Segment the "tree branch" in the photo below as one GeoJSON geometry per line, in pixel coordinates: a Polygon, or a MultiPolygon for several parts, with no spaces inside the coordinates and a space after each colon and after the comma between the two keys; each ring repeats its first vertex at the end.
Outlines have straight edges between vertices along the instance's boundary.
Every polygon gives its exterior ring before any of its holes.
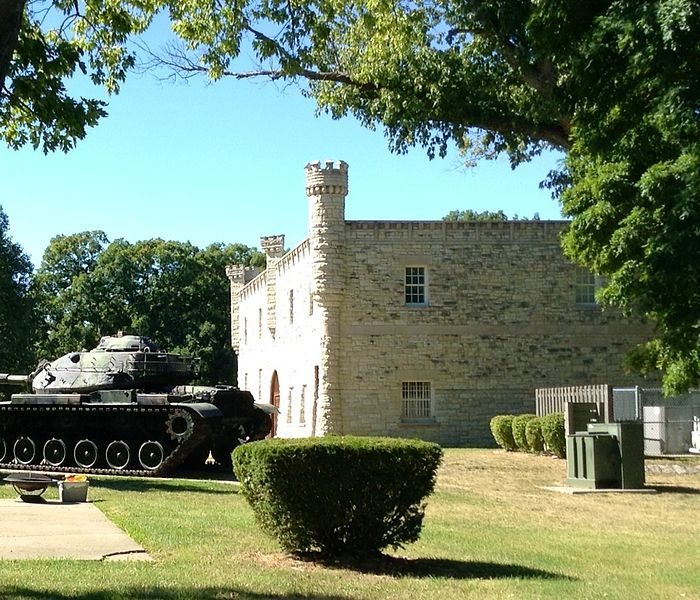
{"type": "Polygon", "coordinates": [[[5,80],[8,75],[13,55],[18,42],[26,0],[0,0],[0,101],[6,92],[4,84],[5,80]]]}

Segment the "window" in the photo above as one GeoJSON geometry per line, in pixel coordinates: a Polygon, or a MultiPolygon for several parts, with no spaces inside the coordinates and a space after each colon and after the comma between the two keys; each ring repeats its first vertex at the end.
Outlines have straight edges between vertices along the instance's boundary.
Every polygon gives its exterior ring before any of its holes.
{"type": "Polygon", "coordinates": [[[258,309],[258,338],[260,339],[262,336],[262,309],[258,309]]]}
{"type": "Polygon", "coordinates": [[[294,290],[290,289],[289,292],[289,320],[290,324],[293,324],[294,320],[294,290]]]}
{"type": "Polygon", "coordinates": [[[426,271],[425,267],[415,267],[406,267],[405,272],[405,301],[406,305],[419,306],[427,304],[426,283],[426,271]]]}
{"type": "Polygon", "coordinates": [[[303,384],[301,390],[300,402],[299,413],[299,424],[305,424],[305,412],[306,390],[307,385],[303,384]]]}
{"type": "Polygon", "coordinates": [[[402,419],[428,419],[432,417],[432,395],[430,382],[402,382],[402,419]]]}
{"type": "Polygon", "coordinates": [[[314,311],[314,306],[313,293],[311,292],[309,292],[309,315],[312,316],[314,311]]]}
{"type": "Polygon", "coordinates": [[[288,391],[288,405],[286,422],[288,423],[292,423],[292,413],[293,391],[293,387],[290,387],[288,391]]]}
{"type": "Polygon", "coordinates": [[[244,344],[248,344],[248,332],[247,321],[247,317],[244,317],[243,324],[243,330],[244,344]]]}
{"type": "Polygon", "coordinates": [[[576,270],[575,291],[575,303],[581,305],[597,305],[595,293],[599,286],[596,276],[588,270],[579,266],[576,270]]]}
{"type": "Polygon", "coordinates": [[[262,398],[262,369],[258,369],[258,390],[257,398],[260,399],[262,398]]]}

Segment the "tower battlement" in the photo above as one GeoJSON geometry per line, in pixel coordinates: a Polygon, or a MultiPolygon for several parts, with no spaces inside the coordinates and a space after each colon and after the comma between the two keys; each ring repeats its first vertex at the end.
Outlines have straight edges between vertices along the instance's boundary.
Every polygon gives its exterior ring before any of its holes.
{"type": "Polygon", "coordinates": [[[305,165],[306,195],[310,196],[326,194],[330,194],[346,196],[348,192],[348,164],[340,160],[337,166],[333,161],[326,161],[323,164],[319,161],[314,161],[305,165]]]}
{"type": "Polygon", "coordinates": [[[284,253],[284,247],[285,235],[281,234],[277,235],[264,236],[260,238],[261,248],[268,257],[277,258],[281,257],[284,253]]]}

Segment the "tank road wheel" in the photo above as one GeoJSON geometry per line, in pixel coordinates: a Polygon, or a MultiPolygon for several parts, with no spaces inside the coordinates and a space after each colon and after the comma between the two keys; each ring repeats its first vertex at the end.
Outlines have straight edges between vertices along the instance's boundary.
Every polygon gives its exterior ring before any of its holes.
{"type": "Polygon", "coordinates": [[[112,469],[121,470],[128,466],[130,459],[130,450],[128,444],[121,440],[117,441],[113,441],[106,447],[106,462],[112,469]]]}
{"type": "Polygon", "coordinates": [[[5,462],[7,450],[7,446],[4,438],[0,438],[0,462],[5,462]]]}
{"type": "Polygon", "coordinates": [[[27,465],[34,461],[36,454],[36,446],[33,440],[29,437],[22,436],[17,439],[13,447],[14,455],[17,461],[22,464],[27,465]]]}
{"type": "Polygon", "coordinates": [[[65,444],[62,439],[52,438],[45,443],[43,450],[43,455],[44,459],[49,465],[57,467],[62,465],[65,461],[67,454],[67,449],[65,444]]]}
{"type": "Polygon", "coordinates": [[[91,467],[96,463],[98,456],[98,449],[96,444],[92,441],[88,439],[83,439],[76,443],[74,450],[74,457],[75,461],[78,466],[86,469],[91,467]]]}
{"type": "Polygon", "coordinates": [[[163,462],[164,458],[164,451],[162,445],[156,441],[147,441],[142,444],[138,453],[138,458],[142,467],[148,470],[155,470],[159,468],[163,462]]]}

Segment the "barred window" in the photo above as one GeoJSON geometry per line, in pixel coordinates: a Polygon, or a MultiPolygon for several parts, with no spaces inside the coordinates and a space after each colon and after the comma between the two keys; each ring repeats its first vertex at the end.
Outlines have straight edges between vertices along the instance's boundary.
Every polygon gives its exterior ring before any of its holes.
{"type": "Polygon", "coordinates": [[[597,304],[595,294],[597,288],[596,275],[584,268],[579,267],[576,269],[575,292],[575,300],[576,304],[585,305],[593,305],[597,304]]]}
{"type": "Polygon", "coordinates": [[[402,419],[425,419],[432,417],[432,395],[430,382],[402,382],[402,419]]]}
{"type": "Polygon", "coordinates": [[[292,423],[293,395],[293,387],[290,387],[288,391],[288,398],[287,415],[286,422],[290,424],[292,423]]]}
{"type": "Polygon", "coordinates": [[[405,303],[408,305],[424,305],[427,303],[426,284],[426,271],[425,267],[415,267],[406,267],[405,272],[405,303]]]}

